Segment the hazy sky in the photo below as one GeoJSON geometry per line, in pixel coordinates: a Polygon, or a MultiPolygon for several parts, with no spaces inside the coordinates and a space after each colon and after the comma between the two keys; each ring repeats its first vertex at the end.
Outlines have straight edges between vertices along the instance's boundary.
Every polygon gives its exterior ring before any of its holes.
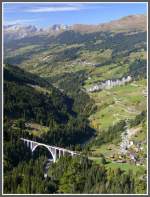
{"type": "Polygon", "coordinates": [[[97,24],[120,18],[121,17],[134,14],[146,14],[147,10],[147,3],[72,3],[66,2],[68,3],[3,3],[3,13],[4,25],[13,24],[28,24],[35,25],[38,27],[46,27],[50,26],[54,24],[67,24],[69,25],[78,23],[83,24],[97,24]]]}

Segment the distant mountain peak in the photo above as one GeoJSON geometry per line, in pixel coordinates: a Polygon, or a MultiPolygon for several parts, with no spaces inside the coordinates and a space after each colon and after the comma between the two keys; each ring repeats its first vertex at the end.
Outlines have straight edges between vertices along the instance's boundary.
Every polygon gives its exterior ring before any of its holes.
{"type": "Polygon", "coordinates": [[[8,38],[9,39],[14,38],[12,39],[17,39],[26,37],[31,35],[39,31],[36,26],[32,25],[26,25],[18,24],[15,24],[11,25],[5,25],[4,28],[4,36],[8,38]]]}

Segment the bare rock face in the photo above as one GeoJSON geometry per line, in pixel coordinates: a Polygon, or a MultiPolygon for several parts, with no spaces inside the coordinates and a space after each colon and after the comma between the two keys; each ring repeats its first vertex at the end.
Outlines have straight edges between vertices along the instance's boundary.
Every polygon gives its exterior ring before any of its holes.
{"type": "Polygon", "coordinates": [[[61,24],[55,24],[57,25],[53,25],[51,28],[53,31],[66,30],[70,27],[69,26],[61,24]]]}
{"type": "Polygon", "coordinates": [[[34,34],[39,31],[38,30],[35,26],[29,25],[25,26],[18,24],[14,24],[16,25],[10,25],[4,26],[4,36],[8,38],[18,39],[33,35],[34,34]]]}

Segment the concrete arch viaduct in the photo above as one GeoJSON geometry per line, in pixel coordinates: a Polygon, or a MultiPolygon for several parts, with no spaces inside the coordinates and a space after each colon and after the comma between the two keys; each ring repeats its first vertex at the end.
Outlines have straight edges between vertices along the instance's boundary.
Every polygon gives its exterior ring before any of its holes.
{"type": "Polygon", "coordinates": [[[79,155],[79,154],[73,151],[66,149],[54,146],[49,145],[42,143],[41,143],[34,141],[23,138],[19,138],[28,146],[26,147],[29,147],[33,153],[38,146],[42,146],[48,149],[48,150],[51,154],[53,159],[53,162],[57,162],[55,161],[62,156],[67,155],[65,154],[73,156],[78,155],[79,155]]]}

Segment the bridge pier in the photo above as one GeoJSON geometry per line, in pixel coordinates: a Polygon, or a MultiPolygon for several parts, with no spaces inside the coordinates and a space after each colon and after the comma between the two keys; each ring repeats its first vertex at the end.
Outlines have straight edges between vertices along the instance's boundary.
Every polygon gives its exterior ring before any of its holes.
{"type": "Polygon", "coordinates": [[[30,142],[28,140],[27,142],[27,147],[29,147],[30,146],[30,142]]]}
{"type": "Polygon", "coordinates": [[[59,150],[59,159],[61,156],[61,150],[59,150]]]}
{"type": "Polygon", "coordinates": [[[54,164],[56,162],[57,156],[57,151],[58,150],[54,149],[54,164]]]}
{"type": "Polygon", "coordinates": [[[31,141],[30,143],[30,148],[33,153],[32,149],[33,151],[33,145],[31,141]]]}

